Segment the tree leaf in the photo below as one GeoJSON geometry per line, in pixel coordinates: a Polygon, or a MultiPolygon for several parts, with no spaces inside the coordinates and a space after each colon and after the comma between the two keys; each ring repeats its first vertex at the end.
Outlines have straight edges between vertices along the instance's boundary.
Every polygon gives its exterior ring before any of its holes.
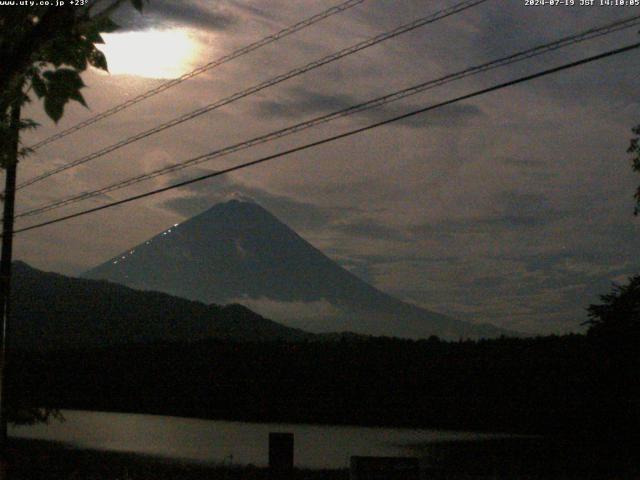
{"type": "Polygon", "coordinates": [[[46,84],[40,75],[36,71],[31,77],[31,84],[36,95],[40,98],[46,96],[47,92],[47,88],[46,84]]]}
{"type": "Polygon", "coordinates": [[[76,92],[72,92],[69,98],[76,101],[85,107],[88,108],[88,107],[84,98],[80,91],[74,91],[76,92]]]}
{"type": "Polygon", "coordinates": [[[49,117],[56,122],[60,119],[64,111],[64,107],[69,100],[74,100],[86,106],[86,103],[79,90],[85,85],[78,72],[74,70],[65,68],[61,68],[54,71],[48,71],[43,74],[48,83],[47,93],[44,104],[45,110],[49,117]]]}
{"type": "Polygon", "coordinates": [[[87,41],[89,41],[93,43],[94,44],[105,44],[104,40],[102,36],[99,32],[96,32],[90,36],[87,36],[87,41]]]}
{"type": "Polygon", "coordinates": [[[75,70],[67,68],[60,68],[56,70],[44,72],[43,75],[49,84],[49,91],[53,90],[53,93],[59,95],[64,95],[65,93],[68,98],[68,92],[76,91],[85,86],[85,85],[78,72],[75,70]]]}
{"type": "Polygon", "coordinates": [[[64,110],[64,106],[67,100],[67,99],[64,100],[57,96],[53,95],[47,95],[44,100],[44,107],[47,114],[53,121],[57,123],[63,115],[64,110]]]}
{"type": "Polygon", "coordinates": [[[100,17],[94,21],[91,29],[93,33],[111,33],[119,29],[119,25],[114,22],[114,21],[107,17],[100,17]]]}
{"type": "Polygon", "coordinates": [[[103,70],[108,71],[108,66],[106,58],[104,54],[99,50],[95,49],[89,54],[88,60],[91,65],[95,67],[103,70]]]}
{"type": "Polygon", "coordinates": [[[87,67],[87,54],[89,50],[82,42],[77,45],[69,49],[64,59],[64,63],[70,66],[79,71],[84,71],[87,67]]]}
{"type": "Polygon", "coordinates": [[[32,130],[40,126],[40,124],[31,119],[23,119],[20,121],[19,128],[21,130],[32,130]]]}

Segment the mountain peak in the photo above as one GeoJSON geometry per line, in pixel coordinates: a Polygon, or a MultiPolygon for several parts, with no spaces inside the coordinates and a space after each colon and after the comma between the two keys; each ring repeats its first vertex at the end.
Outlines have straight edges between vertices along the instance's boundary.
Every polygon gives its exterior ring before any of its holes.
{"type": "Polygon", "coordinates": [[[291,326],[319,333],[350,330],[358,333],[419,338],[437,335],[444,338],[495,336],[505,333],[494,327],[483,328],[405,303],[378,290],[341,267],[254,201],[241,196],[235,196],[177,225],[85,273],[84,277],[107,280],[143,290],[156,290],[193,300],[217,304],[241,303],[261,314],[291,326]]]}
{"type": "Polygon", "coordinates": [[[257,204],[257,202],[251,197],[244,194],[240,192],[232,192],[226,196],[223,203],[236,202],[257,204]]]}
{"type": "Polygon", "coordinates": [[[238,194],[238,195],[216,204],[199,214],[188,220],[189,221],[194,220],[200,217],[209,217],[224,214],[236,214],[239,212],[249,213],[249,212],[266,214],[272,217],[270,213],[256,201],[249,197],[245,197],[238,194]]]}
{"type": "Polygon", "coordinates": [[[216,204],[199,214],[187,220],[180,224],[182,229],[191,230],[192,234],[200,236],[206,235],[213,239],[220,235],[231,234],[230,232],[246,235],[248,231],[256,231],[262,229],[266,229],[272,232],[290,230],[283,223],[267,210],[254,200],[245,197],[243,198],[233,198],[216,204]]]}

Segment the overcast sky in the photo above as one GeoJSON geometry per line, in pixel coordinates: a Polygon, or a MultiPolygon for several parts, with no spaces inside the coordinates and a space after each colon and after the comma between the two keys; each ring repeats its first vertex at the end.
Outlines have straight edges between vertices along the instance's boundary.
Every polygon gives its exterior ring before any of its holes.
{"type": "MultiPolygon", "coordinates": [[[[640,179],[632,173],[626,152],[633,124],[640,123],[638,84],[640,52],[634,52],[490,94],[398,124],[388,126],[259,166],[113,209],[17,236],[15,256],[39,268],[75,275],[230,196],[240,194],[251,197],[344,267],[382,290],[414,303],[467,321],[490,322],[509,329],[545,333],[578,330],[586,317],[585,308],[612,284],[640,271],[640,219],[633,217],[633,191],[640,179]]],[[[19,211],[191,157],[426,80],[640,12],[640,7],[528,7],[523,0],[490,0],[484,4],[310,72],[21,191],[18,196],[19,211]]],[[[374,35],[457,2],[441,0],[367,0],[359,6],[195,78],[38,151],[19,165],[20,180],[88,153],[374,35]]],[[[151,71],[166,59],[165,71],[182,73],[333,5],[329,0],[209,0],[153,0],[142,17],[129,11],[119,12],[126,48],[107,58],[115,67],[123,55],[137,55],[130,64],[151,71]],[[171,54],[180,42],[167,43],[159,30],[188,38],[188,53],[177,65],[171,54]],[[141,42],[137,31],[152,32],[154,43],[141,42]]],[[[36,218],[40,221],[143,191],[327,136],[389,116],[638,40],[638,27],[513,66],[465,79],[387,106],[383,111],[353,116],[288,138],[146,182],[113,194],[36,218]]],[[[25,138],[27,145],[163,82],[160,78],[90,71],[84,74],[89,111],[73,104],[57,127],[41,114],[37,101],[26,112],[43,126],[25,138]]],[[[21,227],[35,220],[17,222],[21,227]]]]}

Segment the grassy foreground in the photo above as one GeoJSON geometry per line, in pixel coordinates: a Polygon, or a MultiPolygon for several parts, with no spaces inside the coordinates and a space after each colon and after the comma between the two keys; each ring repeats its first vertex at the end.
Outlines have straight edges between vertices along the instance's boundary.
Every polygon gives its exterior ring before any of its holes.
{"type": "MultiPolygon", "coordinates": [[[[502,440],[483,442],[443,443],[435,450],[433,459],[439,466],[428,470],[423,478],[461,480],[466,479],[557,480],[637,480],[640,476],[636,461],[631,465],[611,459],[603,452],[592,451],[589,456],[565,445],[539,444],[534,440],[525,440],[521,442],[502,440]]],[[[205,480],[274,480],[267,468],[213,464],[197,464],[162,458],[126,453],[71,449],[59,443],[32,440],[12,439],[10,450],[12,461],[9,480],[205,480]]],[[[296,470],[292,480],[349,480],[348,469],[336,470],[296,470]]],[[[421,451],[425,446],[416,445],[416,456],[421,456],[421,451]]]]}
{"type": "MultiPolygon", "coordinates": [[[[11,480],[163,480],[234,480],[239,479],[256,480],[269,479],[269,470],[264,468],[208,464],[195,464],[125,453],[88,450],[70,449],[61,444],[41,441],[11,439],[11,456],[13,460],[10,475],[11,480]]],[[[349,476],[348,470],[328,470],[324,471],[306,470],[296,470],[294,479],[299,480],[347,480],[349,476]]]]}

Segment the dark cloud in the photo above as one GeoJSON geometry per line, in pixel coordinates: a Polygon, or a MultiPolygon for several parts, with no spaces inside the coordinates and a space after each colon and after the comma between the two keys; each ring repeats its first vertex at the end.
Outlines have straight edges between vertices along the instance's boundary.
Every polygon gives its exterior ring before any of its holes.
{"type": "Polygon", "coordinates": [[[430,237],[445,237],[481,234],[488,234],[510,230],[532,229],[538,227],[543,227],[561,218],[565,214],[552,206],[551,202],[545,195],[538,193],[525,193],[512,191],[498,193],[493,195],[491,212],[466,219],[453,219],[410,226],[408,230],[415,238],[430,237]]]}
{"type": "Polygon", "coordinates": [[[228,3],[238,9],[251,16],[266,20],[273,21],[278,19],[278,15],[274,13],[277,10],[261,7],[263,6],[254,5],[244,2],[239,2],[235,0],[228,0],[228,3]]]}
{"type": "Polygon", "coordinates": [[[336,224],[331,227],[333,231],[349,236],[359,238],[363,238],[377,240],[391,240],[402,241],[407,239],[402,231],[368,219],[360,219],[353,221],[336,224]]]}
{"type": "Polygon", "coordinates": [[[358,263],[365,264],[372,266],[394,263],[407,263],[423,265],[431,265],[444,263],[453,265],[460,263],[460,257],[454,256],[430,256],[427,254],[367,254],[348,251],[338,248],[331,248],[326,250],[336,256],[347,256],[349,260],[358,263]]]}
{"type": "Polygon", "coordinates": [[[490,217],[480,221],[493,225],[508,227],[528,227],[543,226],[559,217],[559,213],[555,208],[551,207],[551,203],[545,195],[538,193],[524,193],[512,191],[497,194],[496,197],[497,208],[499,212],[497,216],[493,218],[490,217]]]}
{"type": "Polygon", "coordinates": [[[329,95],[300,88],[297,88],[288,90],[289,98],[281,101],[272,100],[260,102],[257,107],[258,115],[262,118],[297,118],[309,114],[318,114],[341,110],[358,103],[356,99],[350,95],[338,94],[329,95]]]}
{"type": "MultiPolygon", "coordinates": [[[[441,108],[404,119],[398,122],[399,124],[416,128],[433,127],[460,127],[468,125],[472,119],[476,119],[485,116],[480,108],[474,105],[468,104],[453,104],[441,108]]],[[[382,119],[388,118],[425,107],[425,105],[409,105],[405,108],[400,108],[396,107],[383,109],[378,116],[382,119]]]]}
{"type": "Polygon", "coordinates": [[[554,165],[550,162],[539,159],[531,159],[510,157],[512,158],[505,158],[500,160],[502,164],[511,168],[520,176],[528,179],[532,182],[551,182],[559,175],[554,169],[554,165]]]}
{"type": "Polygon", "coordinates": [[[624,264],[616,265],[613,259],[608,260],[605,255],[591,254],[579,254],[568,252],[552,252],[546,253],[526,254],[499,258],[498,263],[522,265],[525,275],[513,276],[506,270],[503,278],[509,282],[498,283],[490,281],[485,284],[475,282],[471,290],[477,293],[484,291],[507,297],[519,297],[521,301],[530,303],[532,309],[542,316],[555,311],[567,311],[565,318],[566,323],[584,321],[585,317],[584,311],[588,305],[598,301],[600,295],[609,290],[613,280],[620,277],[626,278],[633,269],[624,264]],[[544,301],[545,296],[554,300],[544,301]]]}
{"type": "MultiPolygon", "coordinates": [[[[306,116],[325,114],[345,109],[363,102],[362,100],[350,95],[340,94],[327,94],[313,91],[303,88],[295,88],[288,91],[288,98],[281,100],[272,100],[259,102],[257,106],[257,113],[262,119],[281,118],[302,119],[306,116]]],[[[399,120],[398,124],[415,128],[442,126],[452,127],[466,125],[470,119],[482,116],[483,113],[479,107],[469,104],[454,104],[433,111],[399,120]]],[[[408,104],[403,106],[395,104],[389,104],[354,114],[374,121],[379,121],[398,116],[417,109],[424,108],[425,105],[408,104]]]]}
{"type": "MultiPolygon", "coordinates": [[[[628,18],[630,11],[623,9],[575,6],[550,15],[542,9],[528,9],[518,2],[504,2],[488,6],[477,18],[479,29],[478,41],[470,45],[474,55],[483,58],[495,58],[551,42],[620,20],[628,18]]],[[[556,76],[549,77],[547,81],[532,83],[530,89],[542,92],[547,99],[554,98],[572,105],[578,102],[592,102],[602,98],[602,90],[607,90],[608,101],[615,99],[628,103],[637,101],[633,86],[637,81],[635,73],[640,63],[637,55],[623,55],[612,61],[606,60],[556,76]],[[615,68],[614,62],[626,68],[615,68]]],[[[532,64],[541,69],[579,59],[635,42],[637,35],[637,26],[620,32],[583,43],[576,47],[564,48],[555,52],[546,54],[538,60],[518,63],[508,68],[514,76],[533,72],[532,64]]]]}
{"type": "Polygon", "coordinates": [[[476,288],[480,288],[486,290],[494,290],[501,287],[511,283],[507,277],[503,275],[487,275],[477,277],[471,280],[470,285],[476,288]]]}
{"type": "Polygon", "coordinates": [[[547,170],[549,167],[549,162],[543,160],[537,159],[531,159],[517,158],[511,157],[502,159],[502,163],[508,165],[525,169],[538,170],[547,170]]]}
{"type": "Polygon", "coordinates": [[[145,5],[141,16],[128,4],[120,9],[114,17],[123,30],[140,30],[153,27],[160,28],[172,26],[188,27],[210,31],[225,30],[236,22],[235,16],[229,12],[221,9],[212,2],[208,2],[201,0],[181,0],[177,2],[173,0],[154,0],[145,5]]]}
{"type": "Polygon", "coordinates": [[[513,6],[494,5],[488,7],[478,20],[482,25],[479,30],[478,41],[474,48],[482,51],[487,58],[498,57],[531,47],[531,46],[545,43],[549,38],[554,36],[554,32],[550,32],[532,25],[527,15],[517,15],[513,6]],[[511,15],[505,13],[511,10],[511,15]],[[524,30],[527,34],[523,35],[524,30]]]}

